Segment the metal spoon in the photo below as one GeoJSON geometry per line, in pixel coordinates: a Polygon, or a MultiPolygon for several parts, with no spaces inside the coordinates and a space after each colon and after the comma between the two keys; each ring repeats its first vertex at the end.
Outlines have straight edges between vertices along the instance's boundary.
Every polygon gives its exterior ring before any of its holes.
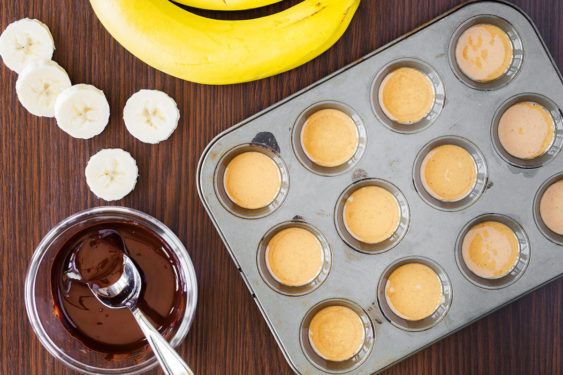
{"type": "MultiPolygon", "coordinates": [[[[128,256],[124,253],[123,258],[124,265],[122,274],[118,281],[107,287],[99,288],[89,285],[96,298],[103,304],[108,307],[114,309],[128,308],[132,313],[144,334],[154,353],[166,375],[193,375],[192,371],[189,367],[172,347],[160,334],[152,325],[138,307],[137,302],[140,294],[142,283],[139,272],[135,265],[128,256]]],[[[123,250],[126,246],[123,242],[123,250]]]]}

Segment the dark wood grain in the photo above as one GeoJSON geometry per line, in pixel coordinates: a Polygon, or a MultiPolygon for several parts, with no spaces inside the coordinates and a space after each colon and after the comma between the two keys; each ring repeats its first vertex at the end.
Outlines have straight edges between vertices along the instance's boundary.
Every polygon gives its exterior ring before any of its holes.
{"type": "MultiPolygon", "coordinates": [[[[140,177],[136,190],[118,204],[145,211],[167,224],[187,246],[194,262],[199,282],[200,299],[194,325],[180,351],[198,374],[287,374],[291,372],[266,325],[198,199],[195,184],[196,164],[205,146],[216,134],[459,4],[460,0],[364,0],[349,29],[336,46],[312,62],[291,72],[257,82],[223,87],[211,87],[181,81],[154,70],[125,51],[101,26],[86,0],[1,0],[0,25],[2,30],[12,21],[25,17],[37,18],[49,25],[56,41],[55,60],[67,69],[73,82],[90,83],[104,90],[112,108],[110,125],[101,135],[89,140],[74,140],[58,129],[54,120],[32,117],[18,103],[15,93],[16,74],[1,66],[0,71],[1,98],[0,103],[0,273],[0,374],[71,374],[43,349],[35,337],[25,316],[23,293],[25,271],[34,248],[51,227],[64,218],[80,210],[106,204],[88,191],[83,175],[87,159],[101,148],[120,147],[131,152],[140,166],[140,177]],[[168,141],[155,146],[140,143],[127,133],[121,119],[121,111],[128,97],[141,88],[161,89],[177,99],[182,115],[180,127],[168,141]]],[[[558,374],[562,372],[561,342],[563,299],[563,282],[561,278],[397,365],[385,374],[558,374]]],[[[536,23],[560,69],[563,65],[563,4],[560,0],[514,0],[536,23]]],[[[259,15],[282,9],[283,4],[246,14],[259,15]]]]}

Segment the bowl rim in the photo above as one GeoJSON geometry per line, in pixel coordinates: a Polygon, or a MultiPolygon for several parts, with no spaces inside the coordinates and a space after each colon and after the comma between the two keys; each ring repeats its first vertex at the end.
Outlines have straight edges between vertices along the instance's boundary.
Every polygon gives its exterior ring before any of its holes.
{"type": "Polygon", "coordinates": [[[118,374],[131,375],[143,373],[155,367],[158,363],[154,354],[145,360],[125,369],[120,368],[106,369],[86,364],[74,359],[70,355],[59,349],[46,332],[40,319],[34,295],[36,278],[39,267],[52,241],[60,234],[71,226],[91,216],[98,215],[118,215],[129,216],[151,224],[163,232],[157,234],[176,249],[175,254],[180,264],[180,268],[186,279],[186,290],[187,294],[186,311],[179,327],[169,343],[174,347],[178,346],[186,337],[194,320],[198,297],[198,288],[195,270],[189,254],[181,240],[162,222],[148,214],[132,208],[117,206],[99,206],[80,211],[69,216],[58,223],[45,235],[35,249],[30,261],[26,274],[24,292],[24,299],[28,319],[35,334],[44,348],[54,357],[72,369],[91,375],[118,374]]]}

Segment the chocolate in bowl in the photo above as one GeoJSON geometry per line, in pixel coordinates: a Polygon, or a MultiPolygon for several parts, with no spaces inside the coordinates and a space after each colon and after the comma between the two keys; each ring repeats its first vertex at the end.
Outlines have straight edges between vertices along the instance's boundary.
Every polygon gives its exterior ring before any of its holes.
{"type": "Polygon", "coordinates": [[[64,244],[56,256],[51,269],[51,283],[55,313],[72,336],[78,339],[86,346],[94,350],[106,353],[109,360],[116,354],[127,354],[143,348],[147,345],[147,341],[131,312],[127,309],[113,309],[104,305],[95,296],[87,284],[101,276],[96,274],[95,268],[110,268],[100,273],[113,273],[111,263],[121,262],[121,271],[103,283],[99,287],[107,287],[117,281],[121,275],[123,266],[123,256],[119,259],[116,251],[96,243],[96,237],[101,236],[107,231],[116,231],[122,238],[128,250],[128,255],[136,265],[141,275],[142,285],[138,306],[163,336],[168,336],[176,327],[184,312],[186,299],[184,281],[178,277],[177,260],[167,244],[154,233],[133,222],[124,222],[106,221],[81,230],[64,244]],[[73,257],[85,280],[70,279],[66,275],[71,264],[75,263],[73,257]],[[84,247],[91,250],[85,256],[84,247]],[[85,259],[94,258],[98,255],[102,259],[85,259]],[[91,264],[80,264],[87,262],[91,264]]]}
{"type": "Polygon", "coordinates": [[[117,230],[124,240],[130,257],[139,269],[143,280],[139,306],[149,319],[173,346],[177,346],[186,336],[194,316],[197,297],[197,284],[192,264],[187,251],[177,237],[163,224],[146,214],[126,208],[116,207],[99,207],[82,212],[65,219],[48,233],[37,248],[28,271],[25,294],[27,312],[33,328],[44,347],[53,355],[73,369],[92,374],[138,374],[156,366],[157,362],[142,333],[128,309],[112,310],[100,304],[83,282],[62,280],[70,256],[80,242],[101,230],[117,230]]]}

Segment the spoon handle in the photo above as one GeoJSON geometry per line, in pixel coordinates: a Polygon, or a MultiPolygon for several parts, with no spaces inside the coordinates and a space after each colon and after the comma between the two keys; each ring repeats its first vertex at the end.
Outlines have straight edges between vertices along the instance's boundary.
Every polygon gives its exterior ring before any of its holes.
{"type": "Polygon", "coordinates": [[[174,349],[161,335],[152,325],[141,311],[140,309],[135,307],[131,311],[148,341],[165,374],[168,375],[195,375],[192,371],[174,349]]]}

